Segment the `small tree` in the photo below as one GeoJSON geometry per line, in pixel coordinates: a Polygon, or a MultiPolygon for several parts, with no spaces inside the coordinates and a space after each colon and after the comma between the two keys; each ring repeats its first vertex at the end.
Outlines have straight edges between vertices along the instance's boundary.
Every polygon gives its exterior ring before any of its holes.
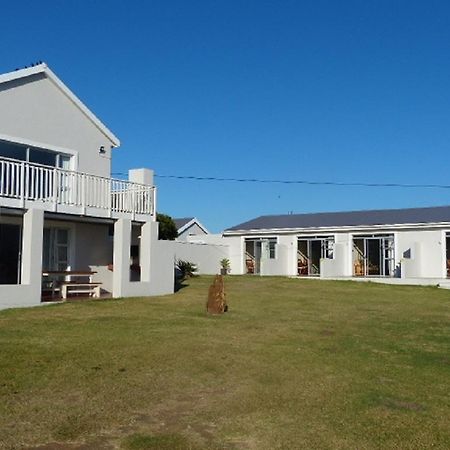
{"type": "Polygon", "coordinates": [[[171,216],[165,214],[157,213],[157,222],[159,222],[159,240],[173,240],[178,237],[177,227],[171,216]]]}

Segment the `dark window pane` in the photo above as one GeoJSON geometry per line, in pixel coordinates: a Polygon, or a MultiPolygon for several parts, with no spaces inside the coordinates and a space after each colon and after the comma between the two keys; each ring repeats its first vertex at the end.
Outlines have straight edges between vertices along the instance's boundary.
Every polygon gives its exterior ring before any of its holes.
{"type": "Polygon", "coordinates": [[[54,153],[33,148],[31,149],[30,150],[29,157],[29,161],[34,163],[55,167],[56,165],[56,153],[54,153]]]}
{"type": "Polygon", "coordinates": [[[26,147],[18,144],[15,144],[4,141],[0,141],[0,156],[13,159],[22,160],[26,160],[26,147]]]}

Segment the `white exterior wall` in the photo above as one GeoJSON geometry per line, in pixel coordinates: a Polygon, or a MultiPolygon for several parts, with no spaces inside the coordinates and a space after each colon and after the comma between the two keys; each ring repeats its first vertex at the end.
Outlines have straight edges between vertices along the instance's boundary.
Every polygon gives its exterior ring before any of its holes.
{"type": "Polygon", "coordinates": [[[335,233],[334,259],[321,259],[320,271],[322,278],[347,277],[352,276],[352,235],[349,233],[335,233]]]}
{"type": "MultiPolygon", "coordinates": [[[[78,270],[89,270],[97,272],[93,277],[93,281],[102,282],[102,288],[108,292],[112,292],[113,288],[113,272],[108,269],[108,265],[113,263],[113,237],[109,235],[109,225],[105,224],[77,223],[73,224],[73,247],[74,265],[73,269],[78,270]]],[[[62,227],[62,224],[57,225],[62,227]]]]}
{"type": "Polygon", "coordinates": [[[111,142],[78,107],[76,107],[62,91],[42,73],[8,82],[0,86],[0,139],[9,137],[17,142],[57,150],[74,155],[72,170],[83,172],[110,178],[111,142]],[[106,153],[100,155],[99,150],[102,145],[106,153]]]}
{"type": "Polygon", "coordinates": [[[282,251],[285,255],[287,261],[286,264],[286,274],[289,276],[297,276],[297,237],[292,235],[284,235],[279,237],[278,241],[280,245],[284,247],[282,251]]]}
{"type": "Polygon", "coordinates": [[[182,242],[172,241],[172,245],[174,254],[174,260],[185,260],[196,264],[198,269],[198,274],[219,274],[221,268],[220,261],[225,258],[229,259],[229,246],[223,244],[219,245],[203,243],[187,242],[182,242]]]}
{"type": "Polygon", "coordinates": [[[131,220],[127,219],[119,219],[114,226],[114,252],[113,297],[127,297],[161,295],[170,294],[174,292],[174,261],[170,246],[166,246],[164,241],[158,241],[158,222],[148,222],[142,225],[140,252],[141,281],[130,282],[130,269],[131,220]]]}
{"type": "Polygon", "coordinates": [[[427,278],[446,278],[446,252],[445,231],[441,230],[431,230],[427,231],[423,231],[403,231],[397,233],[396,246],[397,253],[402,270],[402,278],[409,278],[420,277],[427,278]],[[409,254],[411,258],[404,258],[409,254]]]}
{"type": "Polygon", "coordinates": [[[230,237],[224,237],[225,241],[229,246],[230,272],[232,274],[245,274],[246,272],[245,260],[244,251],[244,238],[240,236],[234,236],[230,237]]]}
{"type": "Polygon", "coordinates": [[[261,275],[270,275],[274,276],[279,275],[295,275],[295,267],[292,263],[292,254],[296,252],[295,238],[290,235],[278,235],[274,259],[266,258],[262,255],[260,269],[261,275]]]}
{"type": "Polygon", "coordinates": [[[203,229],[195,223],[192,224],[192,225],[179,234],[177,239],[180,240],[185,241],[190,239],[191,238],[202,237],[208,234],[203,230],[203,229]]]}

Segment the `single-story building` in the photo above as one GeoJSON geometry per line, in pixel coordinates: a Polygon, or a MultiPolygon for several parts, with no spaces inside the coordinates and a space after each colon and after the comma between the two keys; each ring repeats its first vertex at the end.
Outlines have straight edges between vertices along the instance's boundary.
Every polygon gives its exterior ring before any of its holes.
{"type": "Polygon", "coordinates": [[[369,279],[396,279],[425,284],[437,284],[445,282],[450,273],[450,206],[436,207],[300,214],[262,216],[227,229],[223,234],[225,242],[229,242],[232,273],[239,274],[280,275],[305,277],[369,279]]]}

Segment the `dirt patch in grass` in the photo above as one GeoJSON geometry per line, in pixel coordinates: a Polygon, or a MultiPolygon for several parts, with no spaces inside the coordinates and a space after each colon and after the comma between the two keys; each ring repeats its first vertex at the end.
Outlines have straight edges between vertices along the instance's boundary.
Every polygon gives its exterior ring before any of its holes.
{"type": "Polygon", "coordinates": [[[319,336],[323,336],[325,337],[329,336],[333,336],[335,335],[335,331],[328,329],[323,329],[325,330],[321,330],[319,334],[321,335],[319,336]]]}
{"type": "Polygon", "coordinates": [[[387,398],[382,400],[381,400],[380,404],[390,409],[409,411],[425,411],[425,406],[415,402],[398,400],[399,399],[387,398]]]}
{"type": "Polygon", "coordinates": [[[145,435],[143,434],[135,434],[126,438],[122,443],[122,448],[129,450],[150,450],[154,449],[161,450],[201,450],[197,446],[191,443],[183,436],[175,434],[145,435]]]}
{"type": "Polygon", "coordinates": [[[31,447],[24,448],[26,450],[112,450],[118,448],[107,440],[101,440],[97,439],[87,443],[78,444],[62,443],[54,442],[42,445],[31,447]]]}

